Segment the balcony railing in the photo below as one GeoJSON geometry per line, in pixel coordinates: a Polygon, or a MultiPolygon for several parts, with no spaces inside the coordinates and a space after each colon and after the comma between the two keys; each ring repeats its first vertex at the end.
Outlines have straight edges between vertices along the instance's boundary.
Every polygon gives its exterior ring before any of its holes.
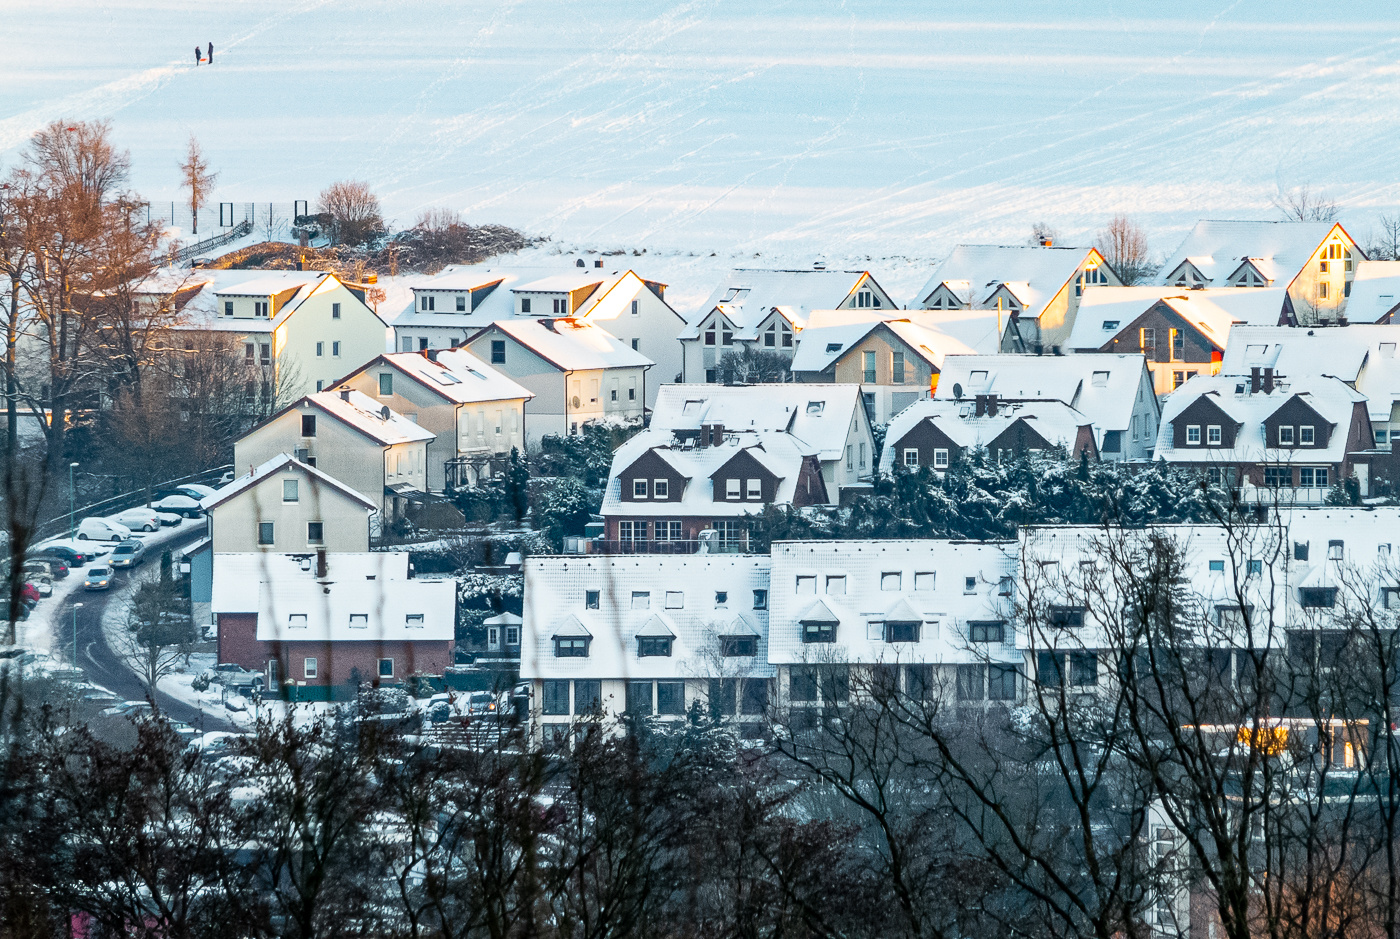
{"type": "Polygon", "coordinates": [[[746,535],[738,540],[704,539],[651,540],[632,540],[593,538],[565,538],[564,553],[569,554],[682,554],[687,555],[703,553],[714,554],[743,554],[749,551],[748,539],[746,535]]]}

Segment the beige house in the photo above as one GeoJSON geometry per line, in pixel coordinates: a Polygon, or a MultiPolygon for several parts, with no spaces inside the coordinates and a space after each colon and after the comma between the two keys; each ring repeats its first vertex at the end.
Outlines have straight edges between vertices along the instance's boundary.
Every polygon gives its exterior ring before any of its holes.
{"type": "Polygon", "coordinates": [[[329,475],[284,453],[275,456],[205,499],[202,504],[208,513],[209,534],[215,554],[254,552],[364,552],[369,551],[370,517],[378,510],[378,502],[354,490],[329,475]]]}
{"type": "Polygon", "coordinates": [[[643,419],[647,372],[653,361],[595,324],[569,318],[498,321],[480,331],[466,344],[471,352],[528,389],[534,395],[525,405],[528,421],[527,446],[534,450],[545,435],[575,435],[589,422],[636,423],[643,419]]]}
{"type": "Polygon", "coordinates": [[[325,472],[353,490],[379,500],[386,518],[398,514],[402,500],[427,491],[427,445],[435,435],[363,393],[346,388],[335,392],[322,392],[300,398],[239,439],[235,445],[235,465],[251,468],[280,454],[291,453],[300,461],[325,472]]]}
{"type": "Polygon", "coordinates": [[[1201,220],[1163,266],[1157,283],[1180,287],[1287,288],[1281,320],[1292,325],[1328,325],[1343,318],[1359,261],[1366,256],[1340,224],[1328,222],[1201,220]]]}
{"type": "Polygon", "coordinates": [[[331,386],[335,391],[347,387],[375,400],[436,435],[428,444],[427,486],[432,491],[441,491],[448,487],[469,486],[503,471],[513,449],[525,453],[525,404],[534,394],[464,349],[382,354],[331,386]]]}
{"type": "Polygon", "coordinates": [[[1031,246],[958,245],[911,302],[910,308],[940,311],[971,310],[998,310],[1002,352],[1048,353],[1062,347],[1071,332],[1084,290],[1090,286],[1122,284],[1096,248],[1054,246],[1047,244],[1031,246]]]}

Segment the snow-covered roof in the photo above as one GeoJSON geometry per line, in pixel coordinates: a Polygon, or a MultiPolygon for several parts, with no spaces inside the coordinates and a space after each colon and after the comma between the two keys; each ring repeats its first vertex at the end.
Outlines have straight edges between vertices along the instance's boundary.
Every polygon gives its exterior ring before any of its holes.
{"type": "Polygon", "coordinates": [[[976,350],[925,322],[922,316],[894,311],[887,313],[868,310],[823,310],[812,312],[805,327],[797,338],[797,348],[790,367],[793,372],[821,373],[880,327],[886,327],[914,353],[936,369],[941,368],[944,357],[950,354],[973,354],[976,350]]]}
{"type": "Polygon", "coordinates": [[[1161,268],[1156,283],[1164,285],[1172,283],[1182,262],[1188,260],[1206,280],[1207,286],[1230,287],[1229,280],[1247,260],[1271,282],[1268,286],[1287,287],[1337,225],[1332,222],[1200,220],[1161,268]]]}
{"type": "Polygon", "coordinates": [[[334,553],[325,553],[326,575],[318,577],[316,554],[230,553],[214,554],[211,608],[214,613],[258,613],[257,640],[265,641],[451,642],[455,636],[456,586],[454,581],[414,579],[410,575],[408,552],[334,553]]]}
{"type": "Polygon", "coordinates": [[[1347,453],[1347,437],[1355,404],[1367,399],[1336,377],[1313,375],[1284,376],[1275,382],[1274,391],[1250,393],[1251,378],[1221,374],[1213,376],[1199,375],[1189,379],[1168,397],[1163,410],[1154,457],[1169,461],[1232,464],[1263,463],[1342,463],[1347,453]],[[1326,446],[1287,448],[1266,445],[1264,421],[1296,395],[1324,419],[1335,426],[1326,446]],[[1182,412],[1203,397],[1207,398],[1240,426],[1233,448],[1194,445],[1176,449],[1174,445],[1173,424],[1182,412]]]}
{"type": "Polygon", "coordinates": [[[271,271],[259,270],[243,272],[251,276],[240,278],[221,276],[214,280],[214,296],[265,297],[291,290],[318,285],[324,278],[334,275],[318,271],[271,271]]]}
{"type": "Polygon", "coordinates": [[[728,431],[789,433],[799,440],[805,452],[817,452],[823,461],[841,458],[851,423],[859,418],[857,408],[863,408],[858,384],[785,383],[744,386],[726,386],[714,384],[668,384],[660,386],[649,427],[655,431],[698,430],[702,424],[721,424],[728,431]]]}
{"type": "Polygon", "coordinates": [[[767,663],[768,611],[756,608],[754,592],[768,590],[770,559],[764,555],[600,556],[532,557],[525,560],[525,592],[520,671],[521,678],[676,679],[708,677],[773,677],[777,671],[767,663]],[[555,658],[552,639],[577,623],[591,639],[587,657],[555,658]],[[758,636],[757,656],[721,656],[720,638],[733,635],[758,636]],[[668,634],[674,637],[670,656],[638,656],[637,636],[664,638],[668,634]],[[599,609],[588,609],[586,598],[589,591],[599,592],[599,609]]]}
{"type": "MultiPolygon", "coordinates": [[[[179,328],[248,334],[273,331],[312,297],[338,288],[343,284],[333,273],[317,271],[212,270],[199,272],[199,276],[183,289],[198,289],[180,308],[179,328]],[[295,294],[279,306],[273,317],[223,316],[223,299],[233,297],[269,297],[293,289],[295,294]]],[[[156,286],[152,293],[166,294],[182,283],[172,275],[162,274],[147,282],[156,286]]]]}
{"type": "Polygon", "coordinates": [[[945,359],[935,397],[941,399],[993,393],[1004,399],[1057,399],[1082,412],[1097,431],[1129,429],[1146,368],[1144,355],[1100,353],[1081,356],[1012,355],[949,356],[945,359]]]}
{"type": "Polygon", "coordinates": [[[1016,571],[1015,543],[936,540],[882,540],[878,541],[784,542],[773,544],[770,588],[769,661],[776,665],[811,663],[896,663],[1017,662],[1011,604],[1013,597],[1003,594],[1016,571]],[[973,644],[968,640],[968,622],[1005,622],[1002,642],[973,644]],[[921,622],[917,642],[886,642],[885,622],[921,622]],[[835,643],[803,643],[803,623],[836,622],[835,643]],[[968,577],[975,578],[972,590],[967,587],[968,577]]]}
{"type": "Polygon", "coordinates": [[[718,307],[735,330],[736,338],[752,341],[759,325],[776,311],[798,330],[804,326],[811,311],[838,308],[865,278],[874,283],[868,272],[851,270],[773,270],[739,269],[732,272],[705,302],[688,315],[690,326],[681,332],[680,339],[697,338],[702,321],[718,307]]]}
{"type": "Polygon", "coordinates": [[[309,403],[322,411],[384,446],[435,439],[435,434],[359,391],[344,389],[337,391],[325,391],[306,396],[300,401],[309,403]]]}
{"type": "Polygon", "coordinates": [[[269,459],[251,471],[221,487],[214,493],[201,500],[200,505],[208,511],[262,482],[272,475],[290,467],[302,473],[309,478],[340,492],[371,510],[378,510],[379,504],[315,467],[297,460],[284,452],[269,459]]]}
{"type": "Polygon", "coordinates": [[[1351,385],[1367,397],[1369,412],[1373,420],[1389,421],[1393,401],[1400,400],[1400,361],[1395,354],[1400,339],[1400,325],[1353,324],[1348,326],[1309,329],[1284,327],[1237,327],[1221,364],[1221,375],[1248,376],[1253,368],[1271,368],[1284,379],[1331,375],[1351,385]]]}
{"type": "Polygon", "coordinates": [[[1060,400],[1051,399],[998,402],[996,415],[977,415],[974,400],[965,397],[961,401],[940,397],[915,401],[891,419],[886,432],[886,445],[882,450],[879,469],[884,475],[894,472],[896,444],[920,423],[929,421],[959,447],[967,449],[985,448],[1020,419],[1049,443],[1072,452],[1081,428],[1092,427],[1088,416],[1060,400]]]}
{"type": "Polygon", "coordinates": [[[517,319],[494,322],[488,329],[497,329],[550,363],[563,370],[578,370],[652,366],[653,361],[601,327],[591,322],[570,318],[548,319],[517,319]]]}
{"type": "Polygon", "coordinates": [[[978,310],[995,304],[993,297],[999,287],[1005,284],[1024,307],[1025,315],[1035,317],[1071,280],[1077,271],[1095,249],[1082,247],[1007,245],[958,245],[940,265],[908,306],[923,309],[940,286],[946,286],[962,303],[978,310]]]}
{"type": "Polygon", "coordinates": [[[1154,285],[1125,287],[1095,286],[1085,289],[1066,348],[1078,351],[1089,351],[1101,348],[1123,333],[1144,313],[1160,300],[1188,322],[1194,324],[1211,341],[1223,349],[1234,324],[1276,325],[1279,321],[1286,293],[1283,287],[1247,289],[1235,288],[1214,288],[1187,290],[1173,286],[1154,285]]]}
{"type": "MultiPolygon", "coordinates": [[[[352,373],[358,375],[382,362],[390,365],[447,401],[456,404],[532,398],[534,394],[465,349],[460,348],[435,352],[436,361],[421,353],[407,352],[384,354],[352,373]]],[[[343,381],[331,384],[333,390],[343,381]]]]}
{"type": "Polygon", "coordinates": [[[1375,261],[1363,260],[1356,263],[1354,279],[1351,284],[1351,292],[1346,304],[1345,312],[1349,321],[1355,323],[1374,323],[1400,308],[1400,261],[1375,261]]]}
{"type": "Polygon", "coordinates": [[[701,447],[681,442],[670,430],[653,427],[631,437],[614,452],[600,513],[605,516],[656,517],[698,516],[735,517],[763,511],[764,503],[716,500],[711,476],[742,451],[754,458],[778,479],[773,504],[785,505],[793,502],[804,458],[817,452],[804,442],[786,433],[767,431],[726,430],[725,442],[715,446],[701,447]],[[622,500],[621,473],[651,450],[686,479],[680,499],[655,502],[622,500]]]}

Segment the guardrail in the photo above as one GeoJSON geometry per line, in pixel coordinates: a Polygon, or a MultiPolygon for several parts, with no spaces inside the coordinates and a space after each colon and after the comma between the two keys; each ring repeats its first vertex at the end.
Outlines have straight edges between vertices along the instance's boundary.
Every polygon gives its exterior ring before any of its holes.
{"type": "Polygon", "coordinates": [[[182,247],[172,252],[170,256],[170,262],[172,266],[184,263],[208,250],[220,247],[245,236],[253,230],[253,224],[251,220],[246,219],[224,232],[215,236],[182,247]]]}
{"type": "MultiPolygon", "coordinates": [[[[198,483],[207,484],[232,469],[232,464],[226,464],[212,469],[171,479],[137,490],[132,490],[87,505],[75,507],[71,515],[74,522],[83,518],[96,515],[108,515],[145,504],[147,492],[169,488],[187,483],[198,483]]],[[[37,543],[64,534],[70,528],[70,513],[66,513],[39,524],[36,528],[32,543],[37,543]]]]}

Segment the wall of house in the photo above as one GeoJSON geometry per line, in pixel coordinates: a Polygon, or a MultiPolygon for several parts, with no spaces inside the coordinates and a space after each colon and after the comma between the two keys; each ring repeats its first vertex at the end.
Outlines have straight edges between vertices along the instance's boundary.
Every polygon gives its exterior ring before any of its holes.
{"type": "Polygon", "coordinates": [[[934,368],[888,330],[878,328],[841,356],[835,364],[833,377],[825,380],[841,383],[860,384],[862,393],[873,395],[874,411],[873,421],[877,424],[885,424],[897,413],[921,398],[927,398],[934,368]],[[864,356],[867,351],[875,353],[876,382],[865,383],[864,356]],[[894,384],[893,356],[897,351],[904,356],[904,382],[894,384]]]}
{"type": "Polygon", "coordinates": [[[596,322],[621,341],[657,363],[648,371],[645,403],[648,408],[654,406],[660,384],[679,382],[685,370],[684,353],[678,334],[685,326],[685,320],[644,284],[640,284],[632,298],[638,301],[638,313],[634,315],[630,312],[631,302],[624,304],[623,312],[610,318],[586,316],[583,321],[596,322]]]}
{"type": "Polygon", "coordinates": [[[1360,256],[1355,245],[1340,228],[1334,228],[1289,285],[1287,292],[1298,325],[1305,326],[1336,319],[1344,314],[1348,287],[1355,275],[1356,262],[1360,256]],[[1339,245],[1343,257],[1339,259],[1324,258],[1330,245],[1339,245]],[[1327,270],[1322,270],[1325,262],[1327,270]]]}
{"type": "Polygon", "coordinates": [[[507,335],[495,329],[486,329],[467,345],[471,352],[532,392],[535,396],[525,403],[525,445],[532,450],[538,449],[542,436],[567,434],[569,418],[565,395],[565,373],[507,335]],[[505,345],[505,363],[492,362],[491,341],[503,341],[505,345]]]}
{"type": "Polygon", "coordinates": [[[416,352],[425,349],[450,349],[464,344],[469,334],[480,327],[474,327],[439,325],[394,326],[392,344],[396,352],[416,352]]]}
{"type": "Polygon", "coordinates": [[[745,451],[739,451],[711,476],[715,502],[732,502],[752,504],[755,511],[762,511],[763,505],[772,502],[776,499],[778,480],[770,471],[745,451]],[[748,479],[758,479],[760,483],[760,497],[754,500],[749,497],[747,483],[748,479]],[[728,484],[731,479],[738,480],[740,496],[732,500],[727,498],[728,484]]]}
{"type": "Polygon", "coordinates": [[[264,480],[216,507],[211,514],[210,525],[214,553],[271,551],[278,552],[314,551],[319,548],[334,552],[364,552],[369,550],[369,510],[362,504],[305,473],[297,472],[268,473],[264,480]],[[267,546],[258,544],[259,522],[274,522],[274,544],[267,546]],[[282,500],[284,479],[298,479],[298,501],[290,504],[282,500]],[[320,521],[323,526],[323,542],[313,543],[307,540],[307,522],[320,521]]]}
{"type": "Polygon", "coordinates": [[[875,472],[873,434],[864,407],[859,405],[854,408],[840,458],[823,461],[822,474],[829,497],[834,501],[839,500],[840,489],[871,478],[875,472]],[[864,460],[860,459],[863,447],[864,460]]]}
{"type": "Polygon", "coordinates": [[[274,332],[274,353],[277,359],[283,399],[317,391],[388,350],[392,342],[392,332],[358,297],[341,283],[333,288],[316,293],[301,304],[274,332]],[[340,303],[340,319],[333,318],[334,303],[340,303]],[[316,342],[323,343],[322,356],[316,356],[316,342]],[[340,356],[334,355],[334,342],[340,342],[340,356]]]}
{"type": "Polygon", "coordinates": [[[1182,382],[1194,374],[1210,374],[1212,353],[1217,347],[1164,303],[1157,303],[1137,319],[1098,351],[1109,353],[1144,353],[1153,379],[1153,392],[1158,395],[1170,394],[1180,383],[1175,381],[1175,373],[1180,372],[1182,382]],[[1183,340],[1183,349],[1180,358],[1173,355],[1172,330],[1179,330],[1183,340]],[[1143,329],[1152,329],[1156,342],[1149,353],[1143,346],[1143,329]]]}
{"type": "Polygon", "coordinates": [[[897,441],[887,441],[886,445],[894,448],[894,466],[910,466],[906,462],[906,450],[913,450],[917,452],[917,467],[935,467],[935,450],[947,450],[950,464],[961,455],[961,449],[938,428],[927,420],[921,420],[907,433],[897,441]]]}
{"type": "Polygon", "coordinates": [[[444,487],[444,462],[456,455],[456,405],[443,399],[426,388],[421,383],[390,366],[379,364],[356,374],[336,387],[348,387],[359,391],[437,435],[427,446],[427,486],[433,491],[441,491],[444,487]],[[380,395],[379,376],[382,372],[392,374],[392,394],[380,395]]]}

